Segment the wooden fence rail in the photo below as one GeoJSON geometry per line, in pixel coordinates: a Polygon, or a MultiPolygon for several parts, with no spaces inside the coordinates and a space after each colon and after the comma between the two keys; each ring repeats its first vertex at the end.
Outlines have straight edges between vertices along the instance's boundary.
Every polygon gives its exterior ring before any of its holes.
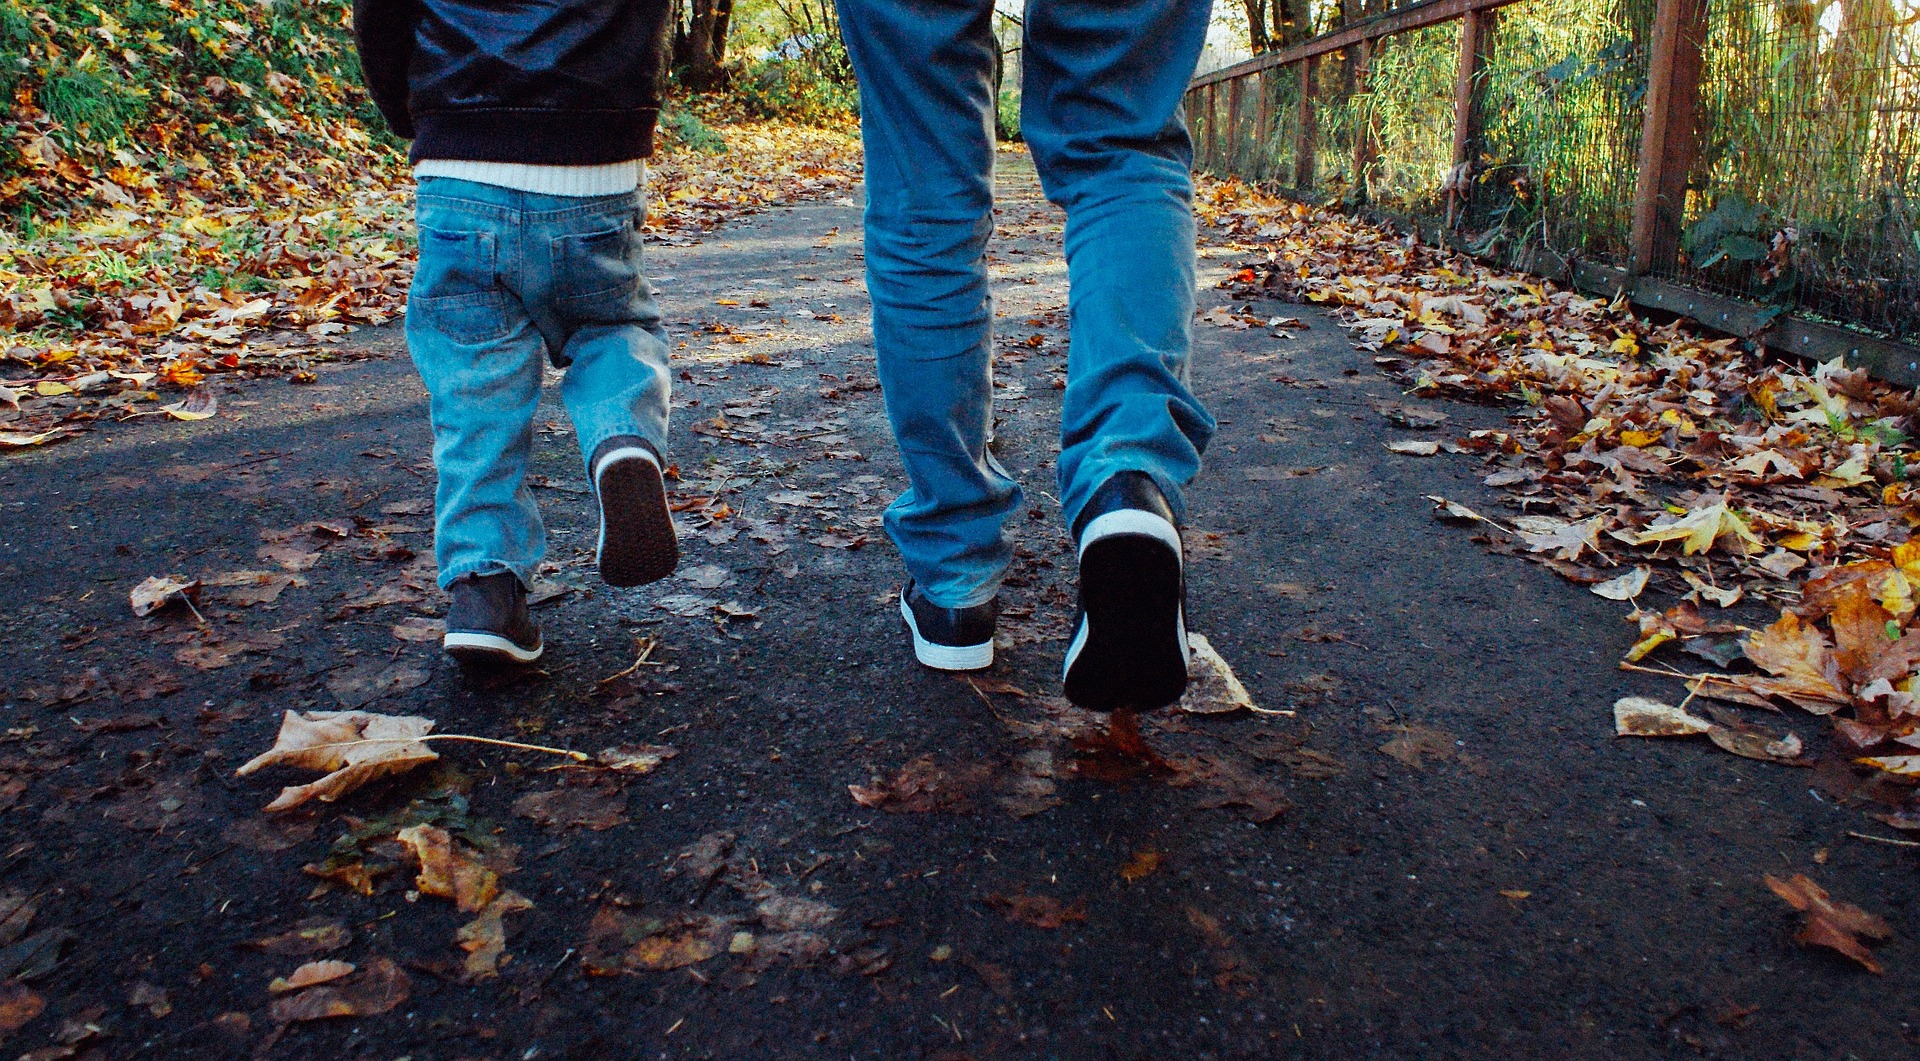
{"type": "MultiPolygon", "coordinates": [[[[1701,81],[1710,0],[1658,0],[1653,24],[1627,260],[1619,266],[1565,260],[1541,248],[1523,248],[1509,264],[1598,293],[1626,296],[1638,305],[1694,318],[1707,326],[1818,361],[1840,358],[1898,386],[1920,386],[1920,347],[1818,322],[1793,318],[1756,304],[1688,287],[1669,279],[1678,271],[1689,177],[1699,149],[1701,81]]],[[[1466,189],[1465,171],[1480,154],[1486,79],[1482,76],[1498,11],[1524,0],[1425,0],[1195,78],[1188,89],[1188,112],[1206,114],[1204,158],[1220,159],[1222,85],[1225,89],[1226,127],[1237,141],[1250,79],[1294,68],[1298,76],[1293,182],[1300,190],[1314,187],[1318,138],[1316,67],[1325,57],[1344,52],[1362,92],[1368,56],[1375,43],[1394,34],[1460,21],[1460,54],[1455,88],[1450,189],[1466,189]]],[[[1355,174],[1366,173],[1373,145],[1362,129],[1354,135],[1355,174]]],[[[1271,94],[1260,87],[1257,104],[1260,133],[1270,128],[1271,94]]]]}

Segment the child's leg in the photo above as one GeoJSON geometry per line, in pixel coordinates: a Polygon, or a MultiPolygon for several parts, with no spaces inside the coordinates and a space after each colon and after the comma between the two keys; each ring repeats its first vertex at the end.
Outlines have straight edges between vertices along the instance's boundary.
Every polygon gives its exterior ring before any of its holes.
{"type": "Polygon", "coordinates": [[[678,562],[678,550],[663,483],[670,391],[669,358],[660,314],[642,270],[640,225],[643,209],[638,194],[591,200],[541,215],[539,224],[546,254],[544,268],[532,271],[528,287],[529,303],[546,334],[556,363],[567,370],[560,387],[601,513],[595,558],[602,578],[614,587],[636,586],[666,577],[678,562]]]}
{"type": "Polygon", "coordinates": [[[410,353],[429,393],[437,473],[435,550],[442,587],[466,575],[510,571],[528,586],[545,551],[545,535],[534,500],[523,481],[531,447],[533,419],[538,400],[543,340],[511,286],[522,254],[522,228],[511,205],[514,192],[468,182],[428,177],[418,192],[419,262],[410,294],[406,330],[410,353]]]}
{"type": "Polygon", "coordinates": [[[540,310],[557,365],[566,369],[560,392],[574,425],[583,460],[590,462],[597,448],[612,438],[640,438],[658,454],[666,453],[670,389],[669,354],[661,314],[642,269],[641,203],[637,195],[599,200],[554,218],[545,227],[549,293],[540,310]]]}

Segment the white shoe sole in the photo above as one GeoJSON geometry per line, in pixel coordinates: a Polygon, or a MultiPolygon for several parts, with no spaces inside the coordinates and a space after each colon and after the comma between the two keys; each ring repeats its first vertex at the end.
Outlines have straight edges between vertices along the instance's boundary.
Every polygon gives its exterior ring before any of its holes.
{"type": "Polygon", "coordinates": [[[543,655],[544,643],[529,650],[519,646],[504,636],[473,632],[449,632],[443,636],[443,649],[457,658],[492,658],[521,663],[529,663],[537,660],[543,655]]]}
{"type": "Polygon", "coordinates": [[[916,657],[921,664],[933,669],[945,671],[967,671],[984,669],[992,665],[994,658],[994,645],[992,641],[970,646],[952,646],[936,644],[927,640],[921,635],[911,608],[904,597],[900,601],[900,612],[912,635],[916,657]]]}

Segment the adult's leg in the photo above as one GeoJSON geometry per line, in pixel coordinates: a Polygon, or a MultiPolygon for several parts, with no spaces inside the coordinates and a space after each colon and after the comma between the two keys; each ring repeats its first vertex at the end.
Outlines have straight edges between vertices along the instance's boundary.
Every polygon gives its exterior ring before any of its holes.
{"type": "Polygon", "coordinates": [[[1215,424],[1188,386],[1195,264],[1190,171],[1193,150],[1179,107],[1205,39],[1211,0],[1032,0],[1028,8],[1023,66],[1023,128],[1048,198],[1067,211],[1065,239],[1071,289],[1069,379],[1063,408],[1059,481],[1066,519],[1073,526],[1095,491],[1121,471],[1149,475],[1179,520],[1184,517],[1183,489],[1195,475],[1215,424]]]}
{"type": "Polygon", "coordinates": [[[1002,524],[1022,502],[1022,493],[986,449],[991,423],[991,307],[984,253],[991,230],[993,130],[991,0],[839,0],[841,27],[860,83],[866,168],[865,250],[879,378],[910,488],[887,509],[884,525],[925,598],[943,608],[969,608],[993,598],[1012,554],[1002,524]]]}
{"type": "Polygon", "coordinates": [[[524,483],[539,392],[543,341],[509,284],[517,261],[521,231],[510,192],[468,182],[431,177],[422,183],[417,203],[420,244],[419,262],[409,297],[406,332],[411,355],[429,394],[437,474],[435,552],[443,588],[465,575],[511,572],[529,586],[545,548],[545,537],[535,501],[524,483]]]}

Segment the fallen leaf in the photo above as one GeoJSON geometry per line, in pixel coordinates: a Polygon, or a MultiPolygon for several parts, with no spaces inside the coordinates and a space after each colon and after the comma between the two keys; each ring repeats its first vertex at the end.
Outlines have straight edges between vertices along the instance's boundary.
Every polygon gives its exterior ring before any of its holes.
{"type": "Polygon", "coordinates": [[[802,898],[774,895],[758,903],[754,911],[763,926],[773,932],[785,932],[823,929],[839,917],[839,909],[827,903],[802,898]]]}
{"type": "Polygon", "coordinates": [[[294,957],[328,953],[344,948],[352,942],[353,934],[345,923],[337,920],[316,920],[302,923],[288,932],[249,941],[244,945],[270,954],[294,957]]]}
{"type": "Polygon", "coordinates": [[[1073,738],[1075,753],[1071,769],[1078,775],[1108,782],[1128,782],[1150,776],[1174,774],[1175,769],[1166,759],[1146,743],[1139,730],[1138,716],[1130,710],[1120,709],[1111,713],[1106,730],[1073,738]]]}
{"type": "Polygon", "coordinates": [[[1570,561],[1578,559],[1584,551],[1599,551],[1599,535],[1605,524],[1605,517],[1597,516],[1582,522],[1574,522],[1539,516],[1516,516],[1510,521],[1530,553],[1554,552],[1558,559],[1570,561]]]}
{"type": "Polygon", "coordinates": [[[453,899],[461,912],[475,913],[487,906],[500,892],[498,874],[464,849],[455,845],[452,836],[445,830],[435,826],[420,824],[400,830],[395,837],[420,864],[420,872],[414,881],[421,894],[453,899]]]}
{"type": "Polygon", "coordinates": [[[148,577],[131,590],[130,598],[133,614],[138,617],[144,617],[176,601],[188,601],[198,592],[200,582],[177,575],[148,577]]]}
{"type": "Polygon", "coordinates": [[[397,639],[411,643],[430,643],[439,642],[445,634],[445,620],[413,616],[402,620],[391,628],[391,633],[397,639]]]}
{"type": "Polygon", "coordinates": [[[1134,883],[1154,873],[1161,865],[1163,857],[1159,852],[1151,848],[1142,848],[1135,853],[1119,871],[1119,875],[1129,883],[1134,883]]]}
{"type": "Polygon", "coordinates": [[[1591,592],[1602,597],[1618,601],[1627,601],[1638,597],[1644,590],[1650,578],[1651,569],[1646,567],[1637,567],[1625,574],[1590,587],[1591,592]]]}
{"type": "Polygon", "coordinates": [[[312,712],[305,714],[287,710],[273,748],[240,767],[235,773],[242,777],[270,765],[282,764],[329,772],[324,777],[304,785],[286,787],[265,809],[270,812],[289,809],[316,798],[329,803],[380,777],[407,771],[439,756],[417,738],[428,735],[435,723],[417,716],[391,716],[359,712],[312,712]]]}
{"type": "Polygon", "coordinates": [[[1180,711],[1197,714],[1222,714],[1254,708],[1251,695],[1235,675],[1231,667],[1204,636],[1191,632],[1188,636],[1190,652],[1189,679],[1187,688],[1176,706],[1180,711]]]}
{"type": "Polygon", "coordinates": [[[150,1016],[157,1018],[165,1018],[174,1010],[169,994],[165,988],[146,980],[142,980],[135,983],[129,990],[128,1001],[129,1006],[146,1008],[150,1016]]]}
{"type": "Polygon", "coordinates": [[[1802,927],[1794,940],[1804,945],[1830,948],[1857,962],[1872,973],[1883,974],[1884,969],[1860,940],[1886,941],[1894,934],[1886,921],[1849,903],[1833,900],[1828,893],[1804,874],[1796,874],[1785,881],[1768,874],[1762,878],[1769,889],[1804,915],[1802,927]]]}
{"type": "Polygon", "coordinates": [[[1691,736],[1704,734],[1714,728],[1714,724],[1663,702],[1630,695],[1616,701],[1613,707],[1617,736],[1658,737],[1691,736]]]}
{"type": "Polygon", "coordinates": [[[626,796],[623,791],[581,786],[575,786],[524,795],[513,803],[513,811],[542,825],[562,827],[583,827],[591,831],[603,831],[625,822],[626,796]]]}
{"type": "Polygon", "coordinates": [[[506,939],[503,919],[505,915],[534,908],[532,902],[514,891],[505,890],[486,906],[474,920],[462,926],[456,933],[456,943],[467,952],[463,970],[468,982],[497,977],[500,964],[506,956],[505,949],[506,939]]]}
{"type": "Polygon", "coordinates": [[[287,977],[276,977],[268,984],[268,992],[278,995],[341,979],[355,972],[357,967],[353,963],[335,960],[320,960],[303,964],[287,977]]]}
{"type": "Polygon", "coordinates": [[[1010,896],[995,893],[986,898],[986,904],[998,910],[1010,921],[1042,929],[1059,929],[1072,922],[1083,922],[1087,920],[1084,900],[1076,900],[1071,906],[1049,896],[1018,894],[1010,896]]]}
{"type": "Polygon", "coordinates": [[[358,1017],[378,1015],[392,1010],[409,998],[411,983],[404,971],[385,957],[373,957],[366,962],[360,972],[350,979],[316,986],[277,999],[269,1006],[269,1017],[280,1025],[338,1017],[358,1017]]]}
{"type": "Polygon", "coordinates": [[[341,707],[351,711],[377,699],[423,686],[430,678],[429,671],[417,665],[403,662],[387,662],[376,659],[334,674],[325,684],[341,707]]]}
{"type": "Polygon", "coordinates": [[[653,745],[623,745],[603,749],[595,757],[595,762],[604,767],[620,772],[639,774],[649,773],[665,761],[676,756],[678,751],[672,747],[653,745]]]}
{"type": "Polygon", "coordinates": [[[194,390],[179,402],[161,406],[162,410],[174,419],[185,421],[198,421],[210,418],[218,412],[218,398],[213,392],[205,390],[194,390]]]}
{"type": "Polygon", "coordinates": [[[893,778],[867,786],[848,784],[848,792],[862,806],[884,809],[892,813],[921,813],[961,809],[990,780],[993,770],[987,764],[973,763],[954,769],[939,766],[929,753],[904,764],[893,778]]]}
{"type": "Polygon", "coordinates": [[[1440,449],[1440,443],[1432,440],[1402,440],[1386,443],[1386,449],[1397,454],[1419,456],[1425,457],[1436,455],[1440,449]]]}
{"type": "Polygon", "coordinates": [[[1396,735],[1377,749],[1415,769],[1422,769],[1427,761],[1444,761],[1455,753],[1455,737],[1443,730],[1419,724],[1396,725],[1389,730],[1396,735]]]}
{"type": "Polygon", "coordinates": [[[17,980],[0,980],[0,1036],[11,1035],[41,1014],[45,1008],[44,997],[17,980]]]}

